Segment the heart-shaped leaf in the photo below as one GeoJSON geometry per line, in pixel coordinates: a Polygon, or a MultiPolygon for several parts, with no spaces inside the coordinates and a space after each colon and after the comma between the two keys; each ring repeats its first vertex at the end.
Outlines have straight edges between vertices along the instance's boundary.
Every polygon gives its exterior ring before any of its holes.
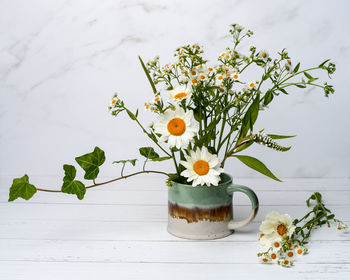
{"type": "Polygon", "coordinates": [[[139,149],[140,154],[148,159],[155,160],[153,159],[157,159],[159,158],[159,154],[156,153],[152,147],[143,147],[139,149]]]}
{"type": "Polygon", "coordinates": [[[105,159],[105,155],[104,151],[97,147],[95,147],[94,151],[91,153],[86,154],[79,157],[74,158],[80,166],[85,170],[85,174],[83,178],[92,180],[96,178],[99,172],[99,166],[100,166],[104,163],[105,159]]]}
{"type": "Polygon", "coordinates": [[[70,165],[64,165],[63,168],[65,172],[65,175],[63,179],[63,184],[61,190],[64,193],[70,194],[74,194],[81,200],[83,199],[86,192],[86,189],[83,183],[79,181],[75,180],[74,181],[76,174],[76,169],[74,166],[70,165]]]}
{"type": "Polygon", "coordinates": [[[20,197],[26,200],[29,200],[37,191],[37,190],[35,186],[29,183],[29,179],[28,175],[24,175],[23,177],[14,179],[12,184],[10,188],[9,196],[9,200],[7,201],[13,201],[18,198],[20,197]]]}

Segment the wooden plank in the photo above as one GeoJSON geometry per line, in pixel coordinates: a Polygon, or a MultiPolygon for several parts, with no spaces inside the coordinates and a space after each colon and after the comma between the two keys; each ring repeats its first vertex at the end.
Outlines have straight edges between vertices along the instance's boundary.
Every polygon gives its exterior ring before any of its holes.
{"type": "MultiPolygon", "coordinates": [[[[168,216],[167,212],[168,210],[166,205],[97,205],[77,204],[73,205],[47,204],[23,204],[10,203],[6,204],[0,204],[0,220],[25,220],[29,219],[40,220],[64,220],[68,221],[77,220],[82,220],[121,221],[166,221],[168,216]]],[[[267,213],[273,210],[283,213],[287,213],[293,217],[302,217],[307,211],[307,206],[295,206],[291,205],[279,206],[273,205],[271,206],[265,206],[260,208],[255,221],[260,221],[264,220],[267,213]]],[[[349,206],[332,206],[331,208],[335,215],[340,219],[346,221],[350,221],[350,215],[349,206]]],[[[238,205],[234,207],[234,215],[237,220],[245,218],[250,214],[251,206],[238,205]]],[[[284,203],[282,198],[281,203],[284,203]]]]}
{"type": "Polygon", "coordinates": [[[187,263],[189,264],[167,263],[107,263],[89,262],[83,263],[55,262],[51,261],[47,262],[17,261],[15,262],[7,261],[0,261],[0,278],[6,280],[26,280],[30,279],[43,280],[82,279],[87,280],[104,279],[102,280],[129,279],[151,279],[155,280],[160,279],[174,280],[185,279],[197,280],[210,279],[278,279],[338,279],[350,279],[350,264],[309,264],[297,263],[293,268],[285,269],[275,265],[251,264],[223,264],[217,265],[199,264],[187,263]]]}
{"type": "MultiPolygon", "coordinates": [[[[23,220],[15,221],[6,221],[0,220],[0,239],[60,240],[88,240],[92,241],[101,240],[120,241],[124,240],[135,241],[187,241],[176,237],[166,232],[167,222],[124,222],[102,221],[41,221],[35,220],[27,221],[23,220]]],[[[245,241],[256,242],[258,235],[260,223],[255,222],[243,228],[236,230],[235,233],[223,239],[213,240],[213,242],[230,242],[245,241]]],[[[337,240],[350,241],[350,236],[348,232],[336,230],[334,225],[332,228],[324,227],[313,231],[312,240],[316,241],[327,240],[337,240]]]]}
{"type": "MultiPolygon", "coordinates": [[[[257,251],[257,242],[236,242],[232,243],[222,242],[201,241],[185,242],[122,241],[96,241],[76,240],[72,241],[52,240],[22,240],[0,239],[0,260],[5,261],[45,261],[68,262],[111,262],[115,263],[126,262],[191,263],[205,263],[209,264],[230,263],[251,263],[253,264],[258,262],[256,255],[257,251]]],[[[310,253],[301,257],[298,256],[298,262],[303,263],[335,263],[350,264],[350,242],[340,241],[314,241],[309,244],[310,253]],[[330,251],[324,249],[329,247],[330,251]]]]}
{"type": "MultiPolygon", "coordinates": [[[[168,200],[167,195],[167,190],[121,190],[117,192],[113,191],[92,191],[87,193],[83,201],[79,201],[75,195],[71,195],[59,193],[49,193],[41,192],[35,195],[31,200],[27,201],[19,199],[11,203],[22,204],[20,203],[31,204],[53,203],[62,204],[89,204],[112,205],[122,205],[126,204],[137,205],[166,205],[168,200]]],[[[257,190],[256,192],[261,205],[305,205],[306,199],[314,192],[310,191],[296,191],[292,190],[284,191],[263,191],[257,190]],[[287,198],[289,199],[284,199],[282,204],[281,198],[287,198]]],[[[330,206],[335,205],[350,205],[350,188],[349,190],[337,191],[322,191],[323,198],[325,203],[330,206]]],[[[241,193],[234,193],[234,205],[249,205],[249,201],[248,197],[241,193]]],[[[0,203],[8,203],[8,193],[2,192],[0,195],[0,203]]]]}

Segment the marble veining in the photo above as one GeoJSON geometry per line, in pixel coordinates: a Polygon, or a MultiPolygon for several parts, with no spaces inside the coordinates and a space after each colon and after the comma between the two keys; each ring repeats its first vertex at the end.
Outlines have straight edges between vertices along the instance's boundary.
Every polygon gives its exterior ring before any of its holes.
{"type": "MultiPolygon", "coordinates": [[[[304,66],[315,65],[330,57],[336,62],[337,72],[332,81],[337,93],[327,100],[321,91],[292,89],[288,97],[282,96],[263,114],[256,127],[272,133],[297,134],[297,138],[282,142],[294,146],[290,152],[280,153],[269,151],[260,146],[253,147],[248,153],[262,160],[280,177],[350,177],[350,149],[348,123],[348,70],[350,62],[350,38],[348,28],[350,21],[347,13],[350,7],[349,1],[257,1],[184,1],[139,0],[123,1],[106,0],[70,1],[59,0],[51,1],[40,0],[30,1],[13,0],[0,2],[0,152],[0,175],[46,174],[60,176],[63,163],[74,163],[74,157],[90,151],[96,144],[106,151],[107,160],[102,172],[106,175],[112,175],[119,171],[110,164],[113,160],[137,156],[139,147],[151,144],[125,115],[116,120],[109,116],[106,108],[112,95],[115,91],[133,108],[142,107],[144,102],[152,99],[152,93],[136,56],[140,55],[146,60],[159,54],[164,64],[172,60],[172,51],[181,44],[198,43],[203,45],[209,59],[213,60],[230,42],[227,32],[229,24],[236,22],[253,30],[255,34],[250,41],[243,44],[246,49],[253,45],[269,50],[272,55],[286,46],[295,62],[302,60],[304,66]]],[[[227,172],[236,177],[259,177],[259,175],[233,160],[227,164],[227,172]]],[[[146,125],[153,120],[153,116],[141,110],[141,118],[146,125]]],[[[160,169],[171,170],[171,163],[162,163],[160,169]]]]}

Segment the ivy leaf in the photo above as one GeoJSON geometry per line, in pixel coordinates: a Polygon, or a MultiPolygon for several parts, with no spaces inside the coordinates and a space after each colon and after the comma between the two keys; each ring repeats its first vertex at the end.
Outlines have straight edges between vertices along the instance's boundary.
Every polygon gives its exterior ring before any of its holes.
{"type": "Polygon", "coordinates": [[[8,202],[13,201],[18,198],[20,197],[26,200],[29,200],[37,191],[36,187],[33,185],[29,183],[29,179],[28,175],[24,175],[23,177],[13,179],[13,182],[10,188],[9,197],[8,202]]]}
{"type": "Polygon", "coordinates": [[[152,147],[143,147],[139,149],[140,154],[148,159],[155,160],[153,159],[157,159],[159,158],[159,154],[156,153],[152,147]]]}
{"type": "Polygon", "coordinates": [[[253,157],[244,155],[235,155],[232,157],[234,157],[238,158],[241,162],[245,164],[249,167],[261,173],[266,176],[278,181],[283,182],[275,176],[261,161],[253,157]]]}
{"type": "Polygon", "coordinates": [[[104,163],[105,159],[105,155],[104,151],[97,147],[95,147],[94,151],[91,153],[86,154],[79,157],[74,158],[80,166],[85,170],[85,174],[83,178],[92,180],[96,178],[99,172],[99,166],[100,166],[104,163]]]}
{"type": "Polygon", "coordinates": [[[268,134],[269,137],[273,139],[283,139],[296,137],[298,135],[286,136],[282,135],[268,134]]]}
{"type": "Polygon", "coordinates": [[[114,164],[115,163],[120,163],[127,164],[125,163],[130,162],[134,167],[136,164],[137,159],[130,159],[126,160],[120,160],[111,162],[114,164]]]}
{"type": "Polygon", "coordinates": [[[167,160],[173,158],[169,156],[165,156],[167,157],[161,157],[152,159],[152,161],[162,161],[167,160]]]}
{"type": "Polygon", "coordinates": [[[63,184],[61,190],[64,193],[70,194],[74,194],[81,200],[83,199],[86,192],[86,189],[83,183],[79,181],[75,180],[74,181],[76,174],[76,169],[74,166],[70,165],[64,165],[63,168],[65,172],[65,175],[63,179],[63,184]]]}

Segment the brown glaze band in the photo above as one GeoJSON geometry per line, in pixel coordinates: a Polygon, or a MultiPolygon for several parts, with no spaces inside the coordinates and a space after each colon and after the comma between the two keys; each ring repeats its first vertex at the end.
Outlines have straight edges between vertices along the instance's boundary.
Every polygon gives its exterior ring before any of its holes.
{"type": "Polygon", "coordinates": [[[188,208],[177,205],[179,204],[174,204],[168,201],[168,207],[169,215],[175,218],[186,219],[188,223],[196,222],[201,221],[228,221],[232,220],[232,204],[218,207],[216,208],[205,209],[196,207],[192,208],[188,208]]]}

